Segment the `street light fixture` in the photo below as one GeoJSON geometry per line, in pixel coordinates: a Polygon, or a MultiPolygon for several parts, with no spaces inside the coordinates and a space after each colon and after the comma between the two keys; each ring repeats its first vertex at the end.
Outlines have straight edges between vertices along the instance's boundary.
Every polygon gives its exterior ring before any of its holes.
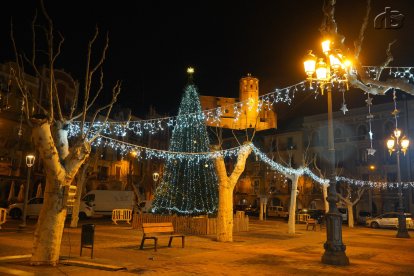
{"type": "Polygon", "coordinates": [[[28,196],[30,184],[30,178],[31,168],[34,164],[35,160],[35,156],[32,154],[28,154],[26,157],[26,164],[28,168],[27,179],[25,190],[25,194],[24,201],[23,209],[22,224],[18,226],[21,228],[25,228],[26,226],[27,206],[28,200],[28,196]]]}
{"type": "Polygon", "coordinates": [[[159,174],[158,172],[154,172],[152,176],[153,176],[154,186],[154,191],[156,189],[156,185],[160,175],[159,174]]]}
{"type": "Polygon", "coordinates": [[[332,49],[334,44],[331,40],[327,39],[322,42],[322,50],[325,56],[318,59],[310,50],[305,57],[304,67],[307,78],[311,85],[314,81],[319,85],[323,96],[326,87],[327,93],[328,117],[328,141],[329,165],[328,169],[329,175],[329,187],[327,200],[329,204],[329,210],[326,217],[327,240],[324,245],[325,252],[322,257],[322,262],[326,264],[339,265],[349,265],[349,260],[345,253],[346,247],[342,241],[342,217],[337,208],[338,197],[336,190],[335,151],[334,144],[333,118],[332,111],[332,87],[334,84],[343,85],[345,89],[348,89],[348,72],[351,67],[351,62],[344,57],[339,50],[332,49]]]}
{"type": "Polygon", "coordinates": [[[398,228],[396,238],[410,238],[406,225],[406,219],[404,215],[403,197],[402,188],[400,166],[400,152],[402,151],[404,155],[408,149],[409,145],[409,140],[404,136],[401,137],[402,133],[400,129],[396,128],[390,138],[386,142],[390,155],[394,152],[396,152],[397,166],[397,174],[398,190],[399,204],[398,209],[399,213],[398,220],[398,228]]]}

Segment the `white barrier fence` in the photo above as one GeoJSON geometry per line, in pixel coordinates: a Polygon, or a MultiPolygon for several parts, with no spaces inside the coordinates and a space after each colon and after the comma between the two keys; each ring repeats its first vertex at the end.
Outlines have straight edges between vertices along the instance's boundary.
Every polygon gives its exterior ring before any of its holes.
{"type": "Polygon", "coordinates": [[[1,230],[1,225],[5,223],[6,221],[7,214],[7,210],[3,208],[0,208],[0,228],[1,230]]]}
{"type": "Polygon", "coordinates": [[[130,209],[114,209],[112,212],[112,222],[113,220],[114,224],[117,224],[118,221],[126,221],[129,225],[132,218],[132,210],[130,209]]]}

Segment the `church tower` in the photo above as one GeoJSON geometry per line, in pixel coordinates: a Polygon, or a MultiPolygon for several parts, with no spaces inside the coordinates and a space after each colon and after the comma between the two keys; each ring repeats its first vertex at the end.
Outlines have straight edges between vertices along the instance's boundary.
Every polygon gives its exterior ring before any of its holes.
{"type": "Polygon", "coordinates": [[[243,115],[245,115],[244,119],[246,123],[245,127],[250,128],[255,127],[257,124],[259,119],[258,116],[258,111],[257,111],[259,95],[259,80],[256,78],[251,76],[250,72],[247,76],[240,79],[239,98],[240,102],[243,102],[243,115]]]}

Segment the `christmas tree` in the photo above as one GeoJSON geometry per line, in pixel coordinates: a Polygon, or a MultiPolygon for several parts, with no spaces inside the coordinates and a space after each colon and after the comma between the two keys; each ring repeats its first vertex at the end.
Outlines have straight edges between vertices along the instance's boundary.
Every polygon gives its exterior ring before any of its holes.
{"type": "MultiPolygon", "coordinates": [[[[214,166],[213,161],[209,159],[205,160],[189,159],[185,158],[179,159],[173,159],[171,158],[166,160],[166,164],[161,182],[156,191],[155,198],[153,204],[153,212],[158,213],[171,213],[183,215],[195,215],[216,213],[218,204],[218,182],[214,166]]],[[[190,77],[189,84],[185,87],[184,92],[180,106],[176,124],[173,130],[170,145],[168,151],[196,153],[210,151],[209,146],[209,140],[206,127],[204,120],[204,116],[200,115],[201,109],[197,87],[191,82],[191,72],[190,77]],[[189,116],[181,116],[187,114],[194,114],[189,116]]]]}

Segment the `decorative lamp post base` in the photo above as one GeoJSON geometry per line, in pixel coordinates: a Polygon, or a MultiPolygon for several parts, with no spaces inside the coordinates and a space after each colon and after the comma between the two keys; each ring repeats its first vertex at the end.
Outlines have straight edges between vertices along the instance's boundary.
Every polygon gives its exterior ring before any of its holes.
{"type": "Polygon", "coordinates": [[[398,219],[398,228],[396,237],[399,238],[410,238],[410,236],[408,232],[408,230],[406,226],[406,220],[405,216],[400,214],[400,215],[398,219]]]}
{"type": "Polygon", "coordinates": [[[405,231],[398,231],[396,237],[399,238],[410,238],[410,236],[406,228],[405,231]]]}
{"type": "Polygon", "coordinates": [[[342,242],[342,217],[339,213],[329,213],[329,211],[326,215],[327,240],[324,245],[325,251],[321,259],[322,263],[332,265],[340,265],[344,266],[349,265],[349,260],[345,253],[346,247],[342,242]]]}

